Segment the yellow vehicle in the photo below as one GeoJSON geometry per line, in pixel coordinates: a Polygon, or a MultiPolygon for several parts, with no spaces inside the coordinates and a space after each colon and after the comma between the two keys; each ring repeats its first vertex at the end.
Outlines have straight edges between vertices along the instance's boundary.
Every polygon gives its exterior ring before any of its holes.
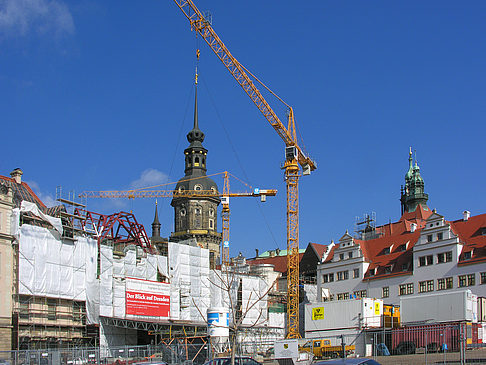
{"type": "MultiPolygon", "coordinates": [[[[340,345],[331,345],[331,339],[315,339],[317,340],[312,340],[304,344],[300,349],[300,350],[309,352],[313,354],[315,358],[334,358],[343,357],[343,347],[340,345]]],[[[346,357],[354,353],[355,349],[355,345],[346,345],[344,349],[346,357]]]]}

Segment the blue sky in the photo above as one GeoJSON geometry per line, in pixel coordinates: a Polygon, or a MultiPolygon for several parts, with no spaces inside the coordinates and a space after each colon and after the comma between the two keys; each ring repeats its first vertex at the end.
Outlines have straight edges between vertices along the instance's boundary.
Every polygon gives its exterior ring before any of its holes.
{"type": "MultiPolygon", "coordinates": [[[[346,229],[353,230],[355,217],[375,211],[378,225],[400,218],[399,193],[407,170],[409,145],[416,151],[430,205],[450,220],[459,219],[466,208],[474,215],[485,213],[486,57],[486,3],[482,1],[256,1],[199,1],[197,7],[212,14],[214,28],[235,57],[295,109],[295,117],[307,149],[319,165],[311,176],[300,178],[300,241],[303,248],[309,241],[324,243],[339,239],[346,229]]],[[[170,0],[124,1],[0,0],[0,99],[3,153],[0,174],[7,175],[17,166],[24,170],[24,181],[28,181],[47,204],[53,203],[58,184],[66,191],[126,189],[175,181],[184,175],[183,151],[192,122],[195,49],[200,48],[199,122],[206,135],[204,145],[208,150],[208,174],[228,171],[255,187],[278,189],[279,195],[263,204],[251,198],[231,199],[231,254],[254,255],[254,247],[262,250],[286,247],[285,185],[280,165],[284,156],[283,142],[205,43],[197,40],[181,10],[170,0]]],[[[132,210],[150,234],[155,201],[149,199],[136,201],[88,200],[88,209],[104,213],[132,210]]],[[[173,212],[168,199],[158,201],[163,235],[168,236],[173,228],[173,212]]],[[[269,100],[281,118],[285,118],[285,107],[269,96],[269,100]]],[[[244,186],[232,180],[232,191],[244,191],[244,186]]]]}

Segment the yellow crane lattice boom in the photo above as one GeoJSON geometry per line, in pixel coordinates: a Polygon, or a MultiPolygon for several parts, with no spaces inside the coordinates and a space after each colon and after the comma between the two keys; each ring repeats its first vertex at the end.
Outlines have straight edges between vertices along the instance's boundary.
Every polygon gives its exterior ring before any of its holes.
{"type": "Polygon", "coordinates": [[[186,16],[190,22],[192,29],[199,33],[254,103],[263,115],[283,140],[286,146],[286,160],[284,165],[287,193],[287,287],[288,291],[287,300],[287,338],[299,338],[299,319],[298,315],[299,295],[299,215],[298,192],[298,182],[300,175],[300,166],[302,166],[304,174],[308,174],[317,168],[317,164],[301,150],[297,142],[293,111],[292,107],[285,103],[289,108],[287,128],[281,121],[246,72],[246,68],[236,60],[215,32],[210,23],[191,0],[173,0],[186,16]]]}

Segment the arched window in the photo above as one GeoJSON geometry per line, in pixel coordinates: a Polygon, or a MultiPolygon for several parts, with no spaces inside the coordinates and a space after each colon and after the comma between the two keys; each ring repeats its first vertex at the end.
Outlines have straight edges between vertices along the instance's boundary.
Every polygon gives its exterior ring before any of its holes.
{"type": "Polygon", "coordinates": [[[199,158],[197,155],[194,159],[194,166],[199,166],[199,158]]]}

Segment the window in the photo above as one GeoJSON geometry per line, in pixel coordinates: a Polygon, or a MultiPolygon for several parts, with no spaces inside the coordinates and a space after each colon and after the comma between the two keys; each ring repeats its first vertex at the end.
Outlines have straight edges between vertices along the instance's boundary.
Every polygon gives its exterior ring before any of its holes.
{"type": "Polygon", "coordinates": [[[197,207],[195,209],[195,215],[201,215],[201,208],[197,207]]]}
{"type": "Polygon", "coordinates": [[[399,295],[406,295],[413,294],[414,289],[413,287],[413,283],[409,283],[407,284],[401,284],[399,287],[399,295]]]}
{"type": "Polygon", "coordinates": [[[470,251],[466,252],[464,252],[464,260],[468,260],[471,259],[472,255],[472,252],[470,251]]]}
{"type": "Polygon", "coordinates": [[[214,229],[214,221],[213,219],[209,219],[209,227],[210,229],[214,229]]]}
{"type": "Polygon", "coordinates": [[[329,282],[333,282],[334,280],[334,273],[330,273],[329,276],[329,282]]]}
{"type": "Polygon", "coordinates": [[[361,269],[357,268],[353,270],[353,278],[359,278],[360,276],[360,270],[361,269]]]}
{"type": "Polygon", "coordinates": [[[390,264],[389,266],[385,266],[384,268],[384,272],[387,273],[391,273],[392,271],[392,267],[390,264]]]}
{"type": "Polygon", "coordinates": [[[338,293],[337,296],[337,300],[344,300],[349,299],[349,293],[338,293]]]}
{"type": "Polygon", "coordinates": [[[397,251],[404,252],[402,251],[406,251],[406,244],[403,244],[398,247],[397,251]]]}
{"type": "Polygon", "coordinates": [[[429,280],[425,281],[419,282],[419,293],[429,292],[434,291],[434,281],[432,280],[429,280]]]}
{"type": "Polygon", "coordinates": [[[437,234],[437,239],[440,240],[444,239],[443,238],[443,234],[444,233],[440,232],[437,234]]]}
{"type": "Polygon", "coordinates": [[[337,273],[337,279],[338,281],[347,280],[349,277],[349,272],[347,271],[342,271],[337,273]]]}
{"type": "Polygon", "coordinates": [[[386,254],[384,255],[389,254],[390,254],[390,247],[388,247],[383,250],[383,254],[386,254]]]}
{"type": "Polygon", "coordinates": [[[344,260],[344,253],[341,253],[340,256],[340,260],[344,260]]]}
{"type": "Polygon", "coordinates": [[[198,184],[194,186],[194,190],[199,191],[203,190],[202,189],[202,185],[198,184]]]}
{"type": "Polygon", "coordinates": [[[47,299],[48,312],[47,315],[48,320],[56,320],[56,309],[57,304],[56,299],[47,299]]]}
{"type": "Polygon", "coordinates": [[[453,287],[453,278],[451,277],[447,277],[449,278],[442,278],[437,280],[437,290],[441,290],[452,289],[453,287]]]}
{"type": "Polygon", "coordinates": [[[186,214],[186,209],[185,208],[181,208],[180,210],[180,214],[181,216],[185,216],[186,214]]]}
{"type": "Polygon", "coordinates": [[[461,287],[470,286],[474,286],[475,284],[475,274],[473,273],[474,274],[460,275],[458,278],[458,286],[461,287]]]}
{"type": "Polygon", "coordinates": [[[450,252],[446,252],[446,262],[452,262],[452,251],[448,251],[450,252]]]}
{"type": "Polygon", "coordinates": [[[199,166],[199,158],[197,155],[194,159],[194,166],[199,166]]]}
{"type": "Polygon", "coordinates": [[[408,264],[402,264],[401,268],[403,272],[404,271],[407,271],[408,269],[408,264]]]}
{"type": "Polygon", "coordinates": [[[374,268],[369,270],[369,274],[370,276],[374,276],[375,274],[375,269],[374,268]]]}
{"type": "Polygon", "coordinates": [[[352,258],[353,256],[353,252],[351,251],[352,252],[348,252],[348,258],[352,258]]]}
{"type": "Polygon", "coordinates": [[[445,261],[445,253],[439,253],[437,256],[437,263],[444,263],[445,261]]]}
{"type": "Polygon", "coordinates": [[[353,293],[353,297],[358,298],[365,298],[367,295],[367,291],[365,290],[357,290],[359,291],[354,291],[353,293]]]}
{"type": "Polygon", "coordinates": [[[428,235],[427,236],[427,242],[432,242],[433,238],[433,236],[434,235],[430,234],[428,235]]]}
{"type": "Polygon", "coordinates": [[[465,287],[467,283],[466,275],[462,275],[458,277],[458,286],[461,287],[465,287]]]}
{"type": "Polygon", "coordinates": [[[214,210],[215,209],[211,208],[209,210],[209,216],[212,217],[214,216],[214,210]]]}
{"type": "Polygon", "coordinates": [[[383,287],[382,290],[382,297],[384,298],[388,298],[389,296],[389,287],[383,287]]]}
{"type": "Polygon", "coordinates": [[[432,265],[433,263],[433,256],[431,255],[427,255],[429,256],[423,256],[419,257],[419,266],[425,266],[432,265]]]}
{"type": "Polygon", "coordinates": [[[424,281],[420,282],[419,283],[419,293],[422,293],[426,291],[426,282],[424,281]]]}
{"type": "Polygon", "coordinates": [[[481,272],[480,275],[480,284],[486,284],[486,272],[481,272]]]}
{"type": "Polygon", "coordinates": [[[328,276],[328,274],[324,274],[322,278],[323,283],[327,283],[329,282],[328,279],[329,281],[328,276]]]}

